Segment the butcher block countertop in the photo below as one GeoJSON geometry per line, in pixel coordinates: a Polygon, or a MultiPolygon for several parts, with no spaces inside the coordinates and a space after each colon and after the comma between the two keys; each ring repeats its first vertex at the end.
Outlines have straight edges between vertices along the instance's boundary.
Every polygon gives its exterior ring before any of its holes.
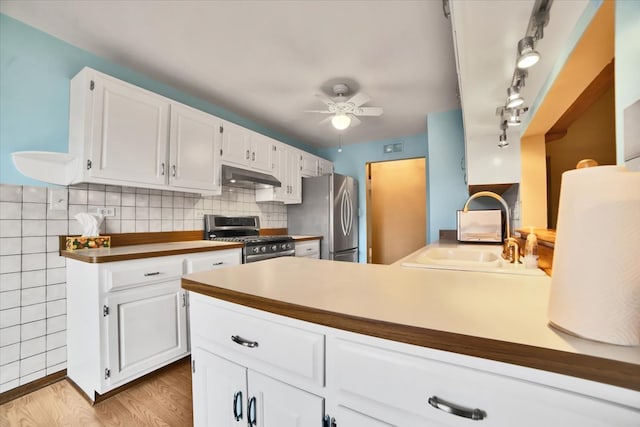
{"type": "Polygon", "coordinates": [[[548,325],[547,308],[551,281],[549,277],[406,268],[399,266],[360,264],[292,257],[285,257],[218,270],[191,274],[183,277],[182,284],[184,289],[261,310],[330,327],[381,338],[568,375],[640,391],[640,347],[624,347],[595,342],[575,337],[552,328],[548,325]]]}
{"type": "Polygon", "coordinates": [[[106,248],[71,250],[63,250],[60,252],[61,256],[89,263],[100,263],[129,260],[153,257],[174,255],[230,249],[244,247],[239,243],[219,242],[203,240],[194,240],[190,241],[169,242],[145,244],[120,246],[116,247],[106,248]]]}

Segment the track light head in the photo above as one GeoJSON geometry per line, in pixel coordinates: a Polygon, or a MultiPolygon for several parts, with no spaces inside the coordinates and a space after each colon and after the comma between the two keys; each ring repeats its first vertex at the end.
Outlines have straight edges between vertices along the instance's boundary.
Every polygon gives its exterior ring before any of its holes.
{"type": "Polygon", "coordinates": [[[508,109],[512,109],[516,108],[520,106],[524,103],[524,100],[520,93],[519,88],[514,86],[512,86],[507,89],[507,96],[506,103],[505,107],[508,109]]]}
{"type": "Polygon", "coordinates": [[[503,133],[499,135],[499,141],[498,146],[499,148],[503,148],[509,146],[509,142],[507,141],[507,137],[505,132],[503,132],[503,133]]]}
{"type": "Polygon", "coordinates": [[[517,68],[522,69],[526,69],[531,67],[537,63],[540,59],[540,55],[534,48],[534,37],[528,36],[519,40],[518,45],[518,58],[516,62],[517,68]]]}

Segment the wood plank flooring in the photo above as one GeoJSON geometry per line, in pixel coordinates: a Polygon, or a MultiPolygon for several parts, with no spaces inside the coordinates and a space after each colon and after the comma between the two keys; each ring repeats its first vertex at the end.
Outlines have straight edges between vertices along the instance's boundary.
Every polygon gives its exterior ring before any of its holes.
{"type": "Polygon", "coordinates": [[[190,359],[185,359],[149,377],[127,389],[93,406],[65,379],[0,406],[0,427],[63,426],[92,426],[124,426],[192,426],[192,400],[190,359]]]}

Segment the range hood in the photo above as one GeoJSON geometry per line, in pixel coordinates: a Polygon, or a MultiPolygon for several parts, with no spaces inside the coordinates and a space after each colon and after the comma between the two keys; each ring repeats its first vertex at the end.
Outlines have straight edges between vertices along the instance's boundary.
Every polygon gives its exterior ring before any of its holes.
{"type": "Polygon", "coordinates": [[[236,187],[253,189],[271,187],[281,187],[282,185],[278,179],[271,175],[259,172],[238,168],[222,164],[222,184],[224,185],[236,187]]]}

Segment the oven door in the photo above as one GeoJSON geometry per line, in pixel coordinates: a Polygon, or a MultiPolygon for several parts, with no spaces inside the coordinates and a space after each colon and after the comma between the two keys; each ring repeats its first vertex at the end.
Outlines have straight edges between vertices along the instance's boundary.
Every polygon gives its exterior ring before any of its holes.
{"type": "Polygon", "coordinates": [[[279,257],[288,256],[295,256],[295,249],[290,250],[284,251],[276,253],[252,254],[249,255],[245,254],[243,258],[243,263],[248,263],[260,261],[279,257]]]}

